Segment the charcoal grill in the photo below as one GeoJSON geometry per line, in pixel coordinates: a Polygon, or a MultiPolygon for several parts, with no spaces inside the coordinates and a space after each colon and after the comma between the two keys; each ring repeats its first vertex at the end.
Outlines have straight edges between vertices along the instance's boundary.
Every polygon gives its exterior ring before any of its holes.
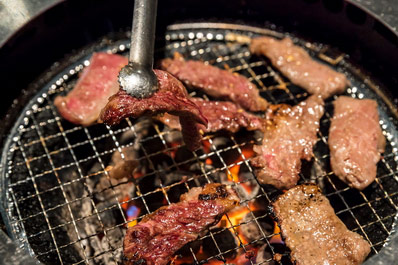
{"type": "MultiPolygon", "coordinates": [[[[6,150],[10,150],[4,160],[5,171],[7,208],[5,214],[11,230],[18,240],[26,246],[37,259],[44,263],[79,264],[116,264],[120,259],[123,233],[126,224],[135,220],[127,220],[124,205],[133,203],[141,206],[140,219],[160,206],[171,202],[169,198],[177,186],[185,191],[199,184],[214,181],[209,175],[214,174],[234,175],[232,168],[237,166],[246,167],[245,179],[236,178],[228,180],[237,188],[252,180],[257,181],[244,150],[250,150],[253,144],[260,140],[257,135],[221,135],[226,144],[218,145],[220,134],[211,134],[204,138],[204,148],[178,161],[173,153],[184,148],[177,133],[169,130],[160,124],[147,119],[134,120],[128,119],[115,127],[96,125],[87,128],[72,125],[61,118],[53,105],[54,96],[69,92],[82,69],[89,64],[89,58],[93,51],[103,51],[125,54],[129,49],[127,37],[101,46],[96,45],[84,51],[81,57],[62,71],[54,74],[54,78],[44,86],[22,113],[13,130],[13,137],[8,141],[6,150]],[[121,198],[116,189],[128,182],[111,183],[107,167],[110,155],[115,152],[123,153],[125,148],[133,144],[137,145],[138,160],[145,165],[144,173],[134,179],[135,191],[130,198],[121,198]],[[164,185],[160,176],[184,169],[193,163],[200,169],[197,175],[188,176],[186,180],[164,185]],[[92,184],[98,177],[106,179],[107,183],[102,190],[95,189],[92,184]],[[133,134],[131,142],[123,143],[122,137],[127,131],[133,134]],[[105,194],[108,203],[99,207],[98,196],[105,194]],[[171,161],[165,165],[158,163],[159,155],[167,157],[171,161]],[[145,182],[155,179],[160,182],[148,189],[145,182]],[[148,128],[142,136],[139,128],[144,122],[148,128]],[[162,203],[155,206],[151,197],[159,198],[162,203]],[[177,134],[176,141],[170,134],[177,134]]],[[[327,143],[327,134],[332,114],[331,100],[326,101],[326,112],[321,122],[321,129],[312,162],[304,164],[300,182],[317,182],[334,207],[337,214],[350,229],[362,235],[371,245],[371,255],[377,254],[384,245],[391,230],[398,206],[397,150],[398,136],[393,119],[396,114],[386,103],[374,84],[357,70],[343,54],[330,50],[328,46],[303,41],[295,36],[291,36],[296,43],[306,48],[316,59],[325,61],[346,74],[352,83],[345,93],[356,98],[372,98],[378,101],[383,132],[387,140],[386,151],[378,167],[378,177],[370,187],[361,192],[349,188],[338,180],[330,170],[327,143]]],[[[296,104],[308,96],[305,91],[291,84],[273,68],[267,60],[261,57],[251,56],[246,45],[235,41],[237,35],[252,37],[266,34],[280,39],[284,34],[272,30],[228,24],[197,23],[171,25],[165,35],[166,45],[156,50],[157,57],[170,56],[177,51],[188,58],[197,59],[243,74],[260,88],[261,95],[274,104],[281,103],[296,104]]],[[[222,230],[232,230],[237,244],[233,249],[226,249],[217,242],[215,234],[211,233],[199,239],[211,238],[217,250],[217,254],[200,259],[192,248],[189,254],[194,262],[229,262],[227,257],[230,252],[247,255],[247,263],[256,264],[252,252],[258,249],[257,241],[262,241],[271,253],[268,263],[277,253],[276,246],[269,241],[276,235],[260,227],[261,237],[251,242],[244,242],[238,228],[245,223],[242,218],[238,223],[232,222],[228,214],[222,230]]],[[[241,196],[241,206],[252,212],[251,204],[255,201],[267,206],[280,192],[268,187],[259,187],[258,192],[247,196],[241,196]]],[[[288,262],[288,252],[284,249],[281,254],[283,263],[288,262]]],[[[258,215],[248,221],[258,224],[258,215]]]]}
{"type": "MultiPolygon", "coordinates": [[[[243,131],[233,135],[220,133],[206,135],[202,149],[194,153],[186,151],[178,133],[149,118],[135,120],[127,119],[117,126],[94,125],[86,128],[73,125],[62,119],[53,105],[54,98],[71,90],[80,72],[88,65],[91,54],[96,51],[127,54],[129,47],[128,34],[121,33],[116,37],[107,37],[65,59],[60,66],[50,70],[45,74],[50,80],[41,83],[40,88],[18,117],[5,144],[0,168],[5,194],[2,203],[4,210],[3,215],[10,233],[19,244],[29,250],[30,254],[44,264],[116,264],[121,260],[122,240],[127,224],[133,224],[161,206],[177,201],[178,195],[193,187],[216,181],[233,185],[239,192],[241,206],[238,211],[227,214],[217,228],[202,236],[179,253],[173,261],[177,264],[202,263],[223,264],[272,264],[276,258],[283,264],[290,264],[288,251],[278,238],[279,231],[266,229],[262,224],[263,220],[269,220],[270,214],[267,208],[280,192],[270,187],[259,185],[250,165],[251,147],[261,140],[261,136],[243,131]],[[108,174],[112,154],[116,152],[125,158],[127,148],[131,148],[142,166],[138,169],[134,180],[113,181],[108,174]],[[242,234],[241,227],[249,224],[258,228],[260,237],[249,240],[242,234]],[[126,213],[131,204],[140,209],[140,215],[130,220],[126,213]],[[236,243],[224,245],[221,234],[228,230],[236,243]],[[215,252],[204,254],[202,241],[213,246],[215,252]],[[177,171],[180,178],[171,180],[167,176],[177,171]],[[267,252],[259,259],[260,248],[267,252]],[[251,218],[240,216],[242,212],[251,218]]],[[[171,25],[157,41],[156,59],[170,57],[177,51],[189,58],[200,60],[245,75],[259,88],[263,97],[274,104],[281,103],[297,104],[308,96],[305,91],[290,83],[263,57],[251,56],[245,43],[241,43],[235,36],[251,37],[265,35],[281,38],[287,35],[293,38],[295,43],[305,48],[313,57],[345,73],[352,83],[345,94],[357,98],[373,98],[379,103],[380,124],[387,141],[386,151],[378,166],[376,181],[362,192],[350,189],[331,172],[327,144],[328,129],[333,112],[332,99],[326,100],[326,112],[321,121],[321,128],[312,161],[303,164],[300,182],[316,182],[329,199],[337,214],[350,229],[362,235],[371,245],[371,256],[377,256],[391,236],[398,207],[398,150],[397,111],[377,81],[357,67],[346,54],[328,45],[314,42],[280,30],[272,23],[260,28],[233,24],[200,22],[171,25]]]]}

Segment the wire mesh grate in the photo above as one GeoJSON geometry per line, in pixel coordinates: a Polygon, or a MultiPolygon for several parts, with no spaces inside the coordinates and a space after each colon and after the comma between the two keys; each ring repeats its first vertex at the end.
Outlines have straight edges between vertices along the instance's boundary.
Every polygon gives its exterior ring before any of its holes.
{"type": "MultiPolygon", "coordinates": [[[[191,188],[213,182],[222,182],[234,186],[240,196],[241,208],[224,216],[219,224],[197,240],[180,250],[173,261],[176,264],[204,263],[221,264],[290,264],[289,253],[280,238],[280,233],[271,218],[267,207],[280,192],[272,188],[260,185],[249,163],[253,155],[252,146],[261,140],[261,135],[255,132],[241,131],[235,134],[216,133],[205,135],[202,149],[194,154],[183,147],[180,132],[171,131],[159,122],[146,118],[136,120],[126,119],[120,124],[112,128],[99,124],[88,127],[74,126],[60,117],[52,103],[55,97],[72,89],[82,69],[88,65],[91,51],[87,51],[86,55],[79,61],[55,76],[42,90],[21,115],[12,139],[6,165],[7,195],[7,215],[10,229],[22,243],[30,247],[31,253],[43,263],[60,264],[117,264],[121,259],[123,236],[128,225],[132,225],[161,206],[176,202],[180,194],[187,192],[191,188]],[[114,180],[109,176],[109,169],[115,152],[124,160],[131,151],[140,165],[133,179],[114,180]],[[127,214],[127,210],[134,206],[140,213],[132,217],[127,214]],[[258,232],[250,234],[245,230],[258,232]]],[[[330,54],[327,46],[308,43],[293,37],[295,42],[307,49],[313,57],[326,61],[347,75],[352,84],[346,93],[357,98],[374,98],[379,102],[381,117],[380,123],[387,140],[386,151],[378,167],[377,179],[371,186],[363,191],[351,190],[330,171],[327,143],[328,128],[333,114],[331,99],[326,102],[326,112],[321,121],[321,128],[312,161],[303,163],[300,182],[316,182],[330,201],[337,214],[350,229],[361,234],[372,246],[372,255],[378,253],[388,237],[398,206],[398,178],[397,133],[392,116],[384,102],[363,81],[363,77],[358,76],[343,54],[330,54]]],[[[170,57],[177,51],[188,58],[200,60],[244,75],[260,89],[262,96],[272,103],[288,103],[294,105],[309,96],[306,92],[290,83],[262,57],[251,56],[246,45],[234,42],[226,42],[226,35],[232,32],[253,37],[256,31],[216,29],[183,29],[170,30],[166,35],[166,46],[159,49],[156,54],[157,58],[170,57]]],[[[125,53],[128,49],[128,41],[120,40],[110,44],[105,50],[114,53],[125,53]]],[[[280,33],[267,31],[271,36],[282,37],[280,33]]]]}

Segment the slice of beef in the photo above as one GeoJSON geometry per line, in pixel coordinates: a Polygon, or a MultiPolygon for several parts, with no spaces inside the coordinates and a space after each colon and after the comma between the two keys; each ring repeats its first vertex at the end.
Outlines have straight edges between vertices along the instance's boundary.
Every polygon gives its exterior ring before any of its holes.
{"type": "Polygon", "coordinates": [[[99,116],[101,109],[106,105],[108,98],[119,91],[119,86],[117,82],[117,76],[122,67],[128,63],[128,59],[119,55],[111,54],[99,52],[101,53],[94,53],[90,61],[90,65],[84,69],[80,77],[72,91],[69,92],[67,96],[56,96],[54,103],[62,117],[73,123],[87,126],[96,122],[99,116]]]}
{"type": "MultiPolygon", "coordinates": [[[[205,133],[225,130],[234,133],[238,131],[242,127],[243,127],[250,131],[253,130],[263,130],[265,124],[265,120],[259,117],[247,112],[232,102],[220,101],[207,101],[200,98],[190,98],[199,108],[208,121],[208,126],[201,128],[205,133]]],[[[181,129],[177,116],[167,115],[157,117],[157,119],[173,129],[181,129]]]]}
{"type": "Polygon", "coordinates": [[[239,203],[239,199],[234,191],[224,185],[218,184],[208,184],[202,188],[193,188],[187,193],[182,195],[179,202],[163,207],[146,217],[136,225],[128,228],[124,241],[124,254],[125,260],[124,264],[129,265],[133,264],[164,265],[168,263],[175,252],[189,242],[194,241],[202,231],[206,230],[211,226],[217,223],[224,214],[235,207],[239,203]]]}
{"type": "Polygon", "coordinates": [[[343,92],[349,83],[344,74],[335,71],[329,67],[312,59],[308,53],[302,48],[293,44],[292,40],[289,38],[284,38],[283,40],[279,40],[269,37],[261,37],[252,39],[250,46],[251,52],[258,55],[263,55],[269,58],[274,67],[275,67],[293,83],[305,89],[311,94],[321,95],[324,99],[329,97],[332,95],[343,92]]]}
{"type": "Polygon", "coordinates": [[[334,103],[334,115],[331,122],[328,141],[331,158],[330,158],[332,169],[339,178],[350,186],[360,190],[365,188],[375,180],[377,168],[377,163],[380,159],[380,153],[384,152],[385,144],[385,138],[382,133],[379,123],[379,118],[376,101],[368,99],[354,99],[350,97],[340,96],[334,103]]]}
{"type": "Polygon", "coordinates": [[[218,98],[227,99],[237,104],[246,110],[255,111],[264,111],[268,105],[267,101],[260,96],[257,87],[245,77],[239,74],[230,72],[211,65],[206,64],[200,61],[196,61],[190,60],[186,61],[182,56],[177,53],[174,59],[169,58],[162,60],[161,67],[175,76],[186,84],[202,90],[209,95],[218,98]]]}
{"type": "Polygon", "coordinates": [[[109,125],[114,125],[118,123],[123,119],[129,117],[137,118],[146,115],[152,116],[167,112],[171,114],[179,116],[182,127],[183,138],[188,148],[195,151],[200,145],[201,136],[196,125],[198,123],[207,126],[207,121],[196,104],[189,100],[187,92],[183,84],[167,72],[160,70],[154,70],[158,80],[158,90],[154,94],[147,98],[142,99],[138,99],[129,95],[122,89],[112,96],[102,111],[100,116],[100,120],[109,125]]]}
{"type": "Polygon", "coordinates": [[[297,186],[289,190],[279,197],[273,204],[273,209],[281,229],[282,234],[285,240],[286,244],[291,250],[291,258],[298,265],[308,265],[331,264],[348,265],[361,264],[370,252],[370,247],[369,243],[356,233],[349,231],[345,225],[336,215],[327,198],[323,195],[315,184],[306,184],[297,186]]]}
{"type": "Polygon", "coordinates": [[[260,182],[264,184],[270,184],[279,189],[287,189],[293,187],[299,180],[299,174],[301,167],[301,159],[310,160],[313,153],[312,149],[317,140],[317,133],[319,130],[319,121],[324,112],[324,103],[321,97],[313,95],[296,106],[292,107],[287,105],[276,105],[271,108],[269,112],[267,121],[268,125],[264,132],[264,136],[261,145],[256,145],[253,149],[256,155],[251,161],[252,166],[256,168],[255,171],[260,182]]]}

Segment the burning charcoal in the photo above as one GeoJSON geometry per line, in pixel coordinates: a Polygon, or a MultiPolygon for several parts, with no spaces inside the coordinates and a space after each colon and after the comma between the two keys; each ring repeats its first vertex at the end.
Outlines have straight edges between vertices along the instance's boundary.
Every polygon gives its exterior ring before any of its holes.
{"type": "Polygon", "coordinates": [[[273,261],[273,256],[271,251],[268,245],[266,244],[265,244],[258,250],[256,258],[256,263],[259,264],[270,265],[274,265],[278,264],[274,259],[273,261]]]}
{"type": "Polygon", "coordinates": [[[134,123],[133,129],[123,132],[118,140],[120,145],[127,145],[133,143],[134,149],[137,153],[140,148],[140,143],[143,139],[149,135],[151,127],[152,129],[153,127],[150,119],[144,117],[139,119],[138,120],[135,124],[134,123]]]}
{"type": "Polygon", "coordinates": [[[117,198],[119,201],[127,197],[133,197],[135,190],[135,186],[132,182],[127,182],[127,178],[119,179],[109,178],[104,174],[100,174],[101,177],[95,185],[94,190],[95,198],[100,201],[109,201],[114,200],[117,198]]]}
{"type": "MultiPolygon", "coordinates": [[[[180,171],[175,171],[160,177],[161,182],[159,183],[155,184],[160,187],[161,183],[164,187],[167,187],[173,184],[180,183],[181,183],[186,179],[190,177],[192,177],[192,173],[188,172],[180,171]]],[[[169,200],[173,203],[179,201],[181,195],[187,192],[187,188],[182,184],[176,184],[178,185],[173,185],[167,192],[169,200]]]]}
{"type": "Polygon", "coordinates": [[[138,164],[137,160],[121,160],[119,163],[115,164],[109,172],[109,176],[114,179],[131,178],[133,177],[133,174],[138,165],[138,164]]]}
{"type": "Polygon", "coordinates": [[[120,260],[122,260],[122,245],[124,234],[121,228],[116,228],[107,231],[107,235],[102,237],[101,242],[103,248],[109,250],[106,254],[102,255],[101,256],[101,263],[99,264],[110,265],[115,265],[119,264],[120,260]]]}
{"type": "Polygon", "coordinates": [[[157,153],[156,155],[152,155],[149,157],[149,161],[148,159],[144,159],[140,161],[144,169],[140,171],[144,174],[148,174],[157,171],[165,169],[168,169],[174,165],[172,158],[168,155],[164,153],[157,153]]]}
{"type": "MultiPolygon", "coordinates": [[[[177,143],[178,145],[182,145],[182,135],[180,131],[176,130],[172,130],[170,131],[166,131],[168,132],[163,135],[165,136],[163,136],[167,143],[177,143]]],[[[190,153],[192,153],[191,151],[190,153]]]]}
{"type": "Polygon", "coordinates": [[[109,173],[110,177],[117,179],[128,178],[132,178],[134,172],[139,165],[138,160],[138,154],[134,146],[128,146],[121,149],[121,153],[119,150],[115,151],[112,155],[110,166],[112,167],[109,173]]]}
{"type": "Polygon", "coordinates": [[[73,208],[75,208],[76,212],[75,218],[81,218],[81,220],[75,223],[79,232],[80,237],[85,239],[81,241],[85,249],[86,256],[95,256],[108,249],[107,248],[103,248],[101,244],[100,239],[97,235],[101,227],[99,221],[95,215],[93,207],[91,203],[91,199],[84,199],[75,204],[73,204],[73,208]]]}
{"type": "Polygon", "coordinates": [[[139,182],[140,194],[142,194],[145,201],[148,207],[151,212],[154,211],[162,206],[166,204],[166,202],[164,202],[165,198],[162,192],[152,192],[155,190],[159,189],[159,176],[154,174],[153,174],[146,176],[142,179],[139,182]]]}
{"type": "Polygon", "coordinates": [[[257,195],[259,191],[259,187],[257,183],[253,180],[253,182],[248,182],[237,184],[233,181],[229,181],[225,174],[220,174],[221,176],[221,183],[232,186],[236,191],[238,193],[238,197],[240,198],[243,203],[242,205],[246,204],[247,202],[251,200],[257,195]]]}
{"type": "MultiPolygon", "coordinates": [[[[163,186],[168,186],[172,184],[180,182],[186,178],[187,176],[191,176],[194,175],[190,172],[182,171],[176,171],[160,176],[160,179],[163,186]]],[[[160,183],[158,183],[158,184],[160,188],[160,183]]],[[[185,190],[184,194],[186,192],[185,190]]]]}
{"type": "MultiPolygon", "coordinates": [[[[240,156],[240,154],[237,149],[230,149],[231,148],[229,147],[234,146],[234,142],[232,141],[230,137],[218,136],[212,139],[213,143],[213,145],[215,146],[211,146],[212,151],[215,147],[216,150],[223,150],[227,148],[229,148],[229,149],[224,151],[220,152],[220,155],[226,164],[230,164],[235,162],[240,156]]],[[[223,165],[221,161],[217,160],[218,161],[213,161],[215,167],[223,167],[223,165]]]]}
{"type": "Polygon", "coordinates": [[[253,211],[253,213],[248,213],[244,218],[242,222],[243,224],[239,227],[240,231],[249,242],[255,241],[254,244],[264,244],[265,240],[264,241],[264,236],[271,235],[273,233],[274,223],[272,219],[269,215],[265,210],[260,210],[256,211],[253,211]],[[256,219],[253,218],[253,214],[254,216],[256,219]]]}
{"type": "Polygon", "coordinates": [[[210,234],[203,240],[203,251],[210,257],[216,256],[220,254],[217,248],[217,246],[222,253],[227,251],[227,253],[223,254],[224,258],[235,258],[237,253],[236,250],[233,250],[232,249],[236,248],[238,245],[234,236],[228,229],[222,228],[214,228],[210,230],[213,234],[214,238],[218,245],[216,246],[210,234]],[[232,250],[233,251],[228,251],[228,250],[232,250]]]}
{"type": "Polygon", "coordinates": [[[202,186],[208,183],[208,181],[216,183],[220,183],[221,181],[220,175],[218,171],[215,171],[214,165],[210,165],[201,163],[194,163],[189,169],[189,171],[201,177],[196,178],[192,181],[195,183],[195,186],[202,186]],[[206,175],[206,176],[203,175],[207,174],[206,175]]]}
{"type": "Polygon", "coordinates": [[[123,213],[120,209],[116,204],[115,200],[113,200],[109,202],[107,201],[103,202],[99,202],[96,206],[96,207],[99,212],[102,224],[106,227],[113,227],[120,224],[124,221],[123,217],[123,213]]]}
{"type": "Polygon", "coordinates": [[[186,148],[184,147],[180,147],[176,150],[175,154],[175,158],[174,158],[177,164],[181,164],[178,166],[182,169],[188,170],[192,163],[197,161],[194,160],[194,154],[186,148]],[[185,161],[189,161],[192,160],[192,162],[188,163],[185,161]]]}
{"type": "Polygon", "coordinates": [[[173,203],[178,202],[181,195],[187,192],[187,188],[182,184],[178,185],[176,185],[170,188],[168,192],[167,191],[168,197],[171,203],[173,203]]]}
{"type": "Polygon", "coordinates": [[[197,240],[192,242],[191,242],[187,244],[183,247],[177,252],[176,251],[176,255],[179,255],[183,257],[191,257],[193,252],[195,254],[198,252],[202,244],[202,242],[197,240]],[[192,249],[192,253],[191,250],[191,248],[192,249]]]}

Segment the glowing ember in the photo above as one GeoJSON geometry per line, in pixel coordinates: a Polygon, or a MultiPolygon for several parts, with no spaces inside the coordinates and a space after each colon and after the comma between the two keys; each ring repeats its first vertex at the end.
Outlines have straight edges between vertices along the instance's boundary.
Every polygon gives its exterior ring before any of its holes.
{"type": "Polygon", "coordinates": [[[137,218],[140,212],[140,209],[134,205],[131,205],[127,210],[126,212],[127,216],[127,221],[132,221],[128,223],[129,228],[130,227],[135,226],[137,223],[137,218]]]}
{"type": "Polygon", "coordinates": [[[228,214],[229,219],[225,216],[224,215],[220,223],[221,224],[227,224],[232,228],[228,228],[234,235],[236,231],[234,231],[233,227],[235,227],[235,230],[237,230],[239,239],[243,244],[247,244],[248,242],[242,234],[241,236],[240,230],[240,226],[239,226],[246,215],[250,213],[250,211],[253,211],[254,209],[253,205],[249,205],[249,207],[243,207],[228,214]]]}
{"type": "Polygon", "coordinates": [[[277,223],[275,221],[274,224],[274,233],[273,231],[274,237],[273,235],[269,242],[272,244],[284,244],[284,243],[281,237],[281,232],[279,227],[277,223]]]}
{"type": "Polygon", "coordinates": [[[229,180],[235,182],[239,182],[239,175],[240,165],[236,165],[234,166],[230,168],[229,169],[229,173],[227,170],[227,175],[229,180]]]}
{"type": "Polygon", "coordinates": [[[248,148],[242,149],[242,153],[246,159],[253,157],[254,153],[253,149],[252,148],[251,146],[250,148],[248,148]]]}
{"type": "MultiPolygon", "coordinates": [[[[227,175],[229,180],[234,182],[238,182],[240,181],[239,176],[240,166],[242,165],[235,165],[228,169],[226,173],[227,175]]],[[[253,150],[248,148],[246,149],[247,148],[243,149],[242,150],[242,156],[239,156],[234,163],[237,164],[240,162],[244,161],[244,158],[247,159],[253,156],[254,154],[253,150]]]]}
{"type": "Polygon", "coordinates": [[[208,140],[203,140],[202,142],[203,148],[205,152],[205,153],[209,153],[210,151],[211,144],[210,143],[208,140]]]}
{"type": "Polygon", "coordinates": [[[128,207],[128,202],[130,198],[127,194],[123,199],[120,200],[120,204],[123,210],[126,211],[128,207]]]}
{"type": "Polygon", "coordinates": [[[144,174],[140,172],[135,172],[133,176],[134,179],[138,179],[142,177],[143,175],[144,177],[144,174]]]}
{"type": "Polygon", "coordinates": [[[176,142],[172,142],[170,143],[169,144],[169,148],[172,149],[168,151],[170,155],[173,159],[175,159],[177,151],[179,146],[181,146],[181,143],[176,142]]]}

